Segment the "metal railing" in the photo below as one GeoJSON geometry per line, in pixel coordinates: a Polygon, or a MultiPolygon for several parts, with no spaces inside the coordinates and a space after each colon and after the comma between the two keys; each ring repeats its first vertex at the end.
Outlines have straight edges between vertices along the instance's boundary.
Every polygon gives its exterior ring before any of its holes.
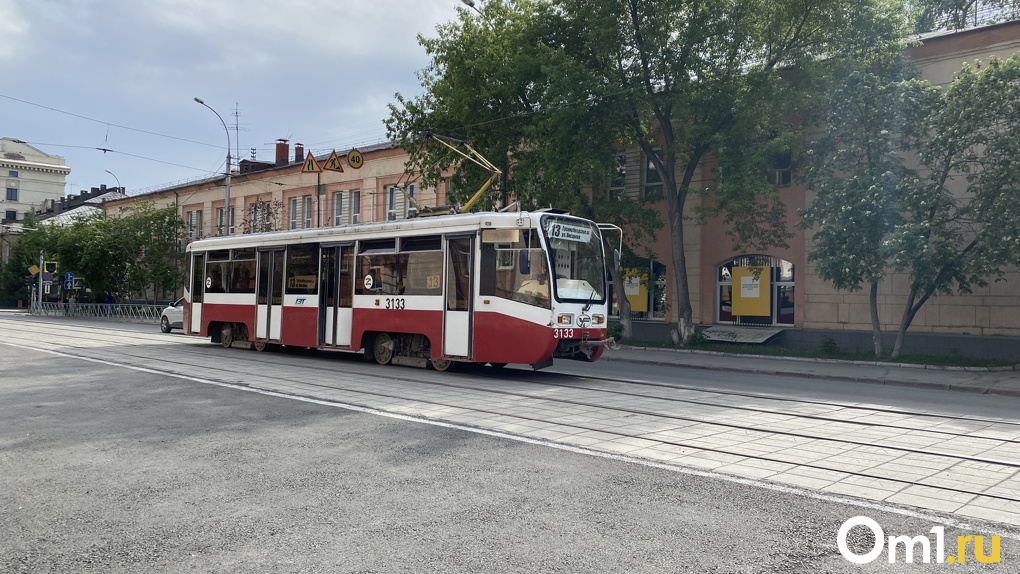
{"type": "Polygon", "coordinates": [[[63,316],[89,318],[117,321],[153,323],[158,322],[165,305],[137,304],[108,304],[58,303],[45,302],[40,305],[34,301],[30,312],[35,315],[54,316],[63,316]]]}

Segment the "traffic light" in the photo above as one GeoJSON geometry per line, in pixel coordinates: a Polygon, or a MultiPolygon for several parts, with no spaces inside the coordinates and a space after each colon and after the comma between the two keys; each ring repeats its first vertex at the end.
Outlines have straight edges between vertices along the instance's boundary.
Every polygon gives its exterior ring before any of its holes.
{"type": "Polygon", "coordinates": [[[44,272],[49,273],[55,273],[57,270],[57,261],[48,261],[44,263],[44,272]]]}

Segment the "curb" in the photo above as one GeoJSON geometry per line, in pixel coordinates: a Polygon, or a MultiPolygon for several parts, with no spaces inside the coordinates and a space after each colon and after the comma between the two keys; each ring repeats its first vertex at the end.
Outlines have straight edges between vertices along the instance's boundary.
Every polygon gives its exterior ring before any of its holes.
{"type": "MultiPolygon", "coordinates": [[[[931,382],[909,381],[894,379],[879,379],[828,374],[807,373],[775,369],[751,368],[740,368],[722,365],[679,365],[669,362],[644,359],[608,358],[603,354],[602,360],[616,361],[637,364],[664,366],[681,366],[686,368],[724,372],[739,372],[757,374],[800,377],[849,382],[947,391],[1020,397],[1020,389],[970,386],[931,382]]],[[[842,361],[843,364],[862,364],[884,366],[896,366],[882,363],[842,361]]],[[[724,353],[675,350],[679,352],[710,354],[716,356],[729,356],[724,353]]],[[[740,355],[744,357],[777,359],[770,356],[740,355]]],[[[831,362],[823,359],[816,362],[831,362]]],[[[635,349],[644,349],[636,347],[629,347],[635,349]]]]}
{"type": "Polygon", "coordinates": [[[788,357],[772,355],[741,354],[733,354],[714,351],[708,351],[693,349],[676,349],[652,347],[643,347],[624,345],[620,349],[627,349],[656,352],[670,352],[688,354],[696,354],[710,356],[750,358],[783,361],[807,362],[831,364],[858,365],[885,367],[908,368],[927,370],[971,372],[1005,372],[1020,371],[1020,363],[1011,366],[991,367],[976,367],[941,365],[930,365],[911,363],[899,363],[889,362],[815,358],[805,357],[788,357]]]}

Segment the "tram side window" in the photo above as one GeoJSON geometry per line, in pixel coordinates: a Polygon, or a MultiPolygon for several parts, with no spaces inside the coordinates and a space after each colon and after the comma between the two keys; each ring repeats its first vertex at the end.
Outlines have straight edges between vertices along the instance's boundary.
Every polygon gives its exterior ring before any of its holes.
{"type": "MultiPolygon", "coordinates": [[[[540,248],[530,246],[532,239],[528,231],[524,231],[521,237],[512,242],[487,242],[484,231],[480,259],[481,267],[480,294],[494,296],[544,308],[550,308],[550,287],[545,252],[540,248]]],[[[537,237],[534,242],[537,246],[537,237]]]]}
{"type": "Polygon", "coordinates": [[[229,289],[231,293],[255,293],[256,257],[255,249],[234,249],[231,253],[231,272],[230,276],[229,289]]]}
{"type": "Polygon", "coordinates": [[[286,294],[313,294],[317,293],[318,275],[318,246],[313,244],[307,245],[292,245],[287,250],[287,271],[286,294]]]}

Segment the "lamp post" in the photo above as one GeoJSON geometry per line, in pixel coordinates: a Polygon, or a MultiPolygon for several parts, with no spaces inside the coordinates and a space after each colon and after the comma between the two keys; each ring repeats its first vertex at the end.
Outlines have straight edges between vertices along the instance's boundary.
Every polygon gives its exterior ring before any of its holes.
{"type": "Polygon", "coordinates": [[[107,169],[104,171],[114,177],[118,184],[118,190],[122,193],[126,192],[125,191],[119,180],[119,178],[111,171],[107,169]]]}
{"type": "Polygon", "coordinates": [[[227,136],[226,170],[225,189],[225,201],[223,221],[223,235],[230,235],[231,212],[230,203],[231,162],[231,144],[229,130],[226,125],[220,114],[198,97],[194,97],[194,101],[211,110],[221,122],[227,136]]]}
{"type": "Polygon", "coordinates": [[[476,7],[475,2],[474,0],[461,0],[462,3],[471,8],[481,16],[482,14],[478,8],[476,7]]]}

